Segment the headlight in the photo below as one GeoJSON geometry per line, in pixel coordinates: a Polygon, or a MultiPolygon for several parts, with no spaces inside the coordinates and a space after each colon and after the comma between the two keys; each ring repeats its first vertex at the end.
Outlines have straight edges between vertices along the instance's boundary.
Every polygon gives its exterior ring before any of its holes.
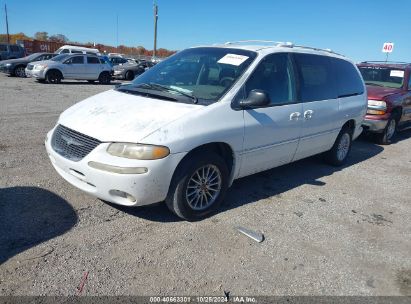
{"type": "Polygon", "coordinates": [[[34,69],[39,70],[44,69],[48,66],[45,64],[37,64],[39,65],[35,65],[34,68],[34,69]]]}
{"type": "Polygon", "coordinates": [[[9,67],[13,65],[10,63],[5,64],[6,67],[9,67]]]}
{"type": "Polygon", "coordinates": [[[169,148],[163,146],[147,145],[142,144],[124,143],[113,143],[107,148],[107,152],[112,155],[115,156],[133,159],[146,160],[152,160],[164,158],[170,154],[169,148]]]}
{"type": "Polygon", "coordinates": [[[373,100],[368,100],[368,105],[367,114],[380,115],[386,114],[387,106],[385,101],[373,100]]]}

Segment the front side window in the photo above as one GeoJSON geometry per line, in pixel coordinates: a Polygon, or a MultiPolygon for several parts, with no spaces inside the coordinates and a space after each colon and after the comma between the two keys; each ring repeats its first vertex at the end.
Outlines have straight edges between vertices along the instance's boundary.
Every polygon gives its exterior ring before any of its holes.
{"type": "Polygon", "coordinates": [[[411,91],[411,74],[409,77],[408,88],[408,90],[411,91]]]}
{"type": "Polygon", "coordinates": [[[282,105],[295,102],[295,92],[293,70],[288,54],[282,53],[278,54],[269,55],[260,62],[246,83],[245,88],[245,96],[248,96],[251,91],[256,89],[265,91],[269,97],[271,105],[282,105]]]}
{"type": "Polygon", "coordinates": [[[305,54],[299,54],[295,53],[294,56],[299,76],[300,92],[300,97],[303,102],[309,102],[323,100],[333,99],[337,98],[337,94],[335,78],[331,64],[328,57],[319,55],[305,54]]]}
{"type": "Polygon", "coordinates": [[[84,59],[83,56],[74,56],[76,57],[72,57],[65,62],[65,63],[70,64],[82,64],[84,63],[84,59]]]}
{"type": "Polygon", "coordinates": [[[59,53],[64,54],[70,53],[71,52],[67,49],[64,49],[59,53]]]}
{"type": "MultiPolygon", "coordinates": [[[[178,102],[187,102],[187,97],[191,97],[194,103],[209,104],[216,102],[227,92],[249,66],[256,56],[256,52],[238,49],[206,47],[200,48],[193,48],[182,51],[156,65],[152,68],[135,79],[131,85],[126,87],[128,90],[141,88],[143,87],[151,92],[154,91],[167,93],[178,102]]],[[[121,91],[121,87],[117,89],[121,91]]]]}
{"type": "Polygon", "coordinates": [[[7,51],[7,45],[0,45],[0,51],[4,52],[7,51]]]}
{"type": "Polygon", "coordinates": [[[378,86],[392,88],[399,88],[403,87],[405,71],[401,69],[392,68],[380,66],[359,66],[359,69],[363,77],[365,84],[374,86],[378,86]]]}

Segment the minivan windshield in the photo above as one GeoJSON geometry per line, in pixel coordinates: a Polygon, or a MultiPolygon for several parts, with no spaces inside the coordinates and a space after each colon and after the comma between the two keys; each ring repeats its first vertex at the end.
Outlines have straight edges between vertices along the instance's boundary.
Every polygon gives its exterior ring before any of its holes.
{"type": "Polygon", "coordinates": [[[365,84],[369,85],[385,87],[392,88],[400,88],[403,86],[404,76],[404,70],[394,68],[374,66],[360,66],[359,69],[363,77],[365,84]]]}
{"type": "Polygon", "coordinates": [[[171,101],[189,103],[197,103],[207,105],[211,104],[217,101],[226,93],[245,71],[256,57],[257,53],[247,50],[226,48],[210,47],[198,47],[184,50],[159,63],[135,79],[130,85],[120,86],[116,90],[137,95],[143,91],[153,97],[159,96],[171,101]]]}
{"type": "Polygon", "coordinates": [[[71,55],[69,54],[62,54],[58,55],[54,57],[51,59],[49,60],[60,62],[62,61],[69,56],[71,55]]]}

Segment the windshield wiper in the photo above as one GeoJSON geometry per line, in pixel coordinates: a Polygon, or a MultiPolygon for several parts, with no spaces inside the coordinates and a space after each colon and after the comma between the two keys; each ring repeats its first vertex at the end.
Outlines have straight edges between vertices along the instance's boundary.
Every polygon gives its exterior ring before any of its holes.
{"type": "Polygon", "coordinates": [[[384,87],[383,85],[378,84],[369,82],[365,82],[366,85],[371,85],[375,86],[384,87]]]}
{"type": "Polygon", "coordinates": [[[144,83],[138,86],[145,87],[152,89],[156,89],[162,91],[171,91],[176,92],[180,94],[193,100],[193,103],[196,104],[198,103],[198,99],[196,96],[183,92],[182,91],[175,88],[170,87],[155,83],[149,83],[151,84],[144,83]]]}

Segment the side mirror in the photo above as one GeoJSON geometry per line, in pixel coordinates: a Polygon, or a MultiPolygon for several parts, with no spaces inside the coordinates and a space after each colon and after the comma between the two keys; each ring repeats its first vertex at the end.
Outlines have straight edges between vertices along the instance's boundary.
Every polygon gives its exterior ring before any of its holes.
{"type": "Polygon", "coordinates": [[[261,90],[256,89],[251,91],[250,92],[247,98],[243,100],[241,100],[239,104],[241,108],[246,109],[251,109],[267,107],[270,103],[270,99],[267,92],[261,90]]]}

